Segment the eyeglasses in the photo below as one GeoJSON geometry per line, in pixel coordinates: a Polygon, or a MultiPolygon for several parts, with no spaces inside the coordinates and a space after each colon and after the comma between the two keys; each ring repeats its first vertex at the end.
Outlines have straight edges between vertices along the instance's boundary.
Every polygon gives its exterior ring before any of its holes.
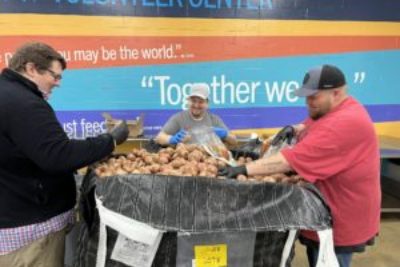
{"type": "Polygon", "coordinates": [[[48,71],[50,75],[54,78],[54,80],[58,81],[62,79],[62,75],[60,74],[58,74],[50,69],[46,69],[46,71],[48,71]]]}

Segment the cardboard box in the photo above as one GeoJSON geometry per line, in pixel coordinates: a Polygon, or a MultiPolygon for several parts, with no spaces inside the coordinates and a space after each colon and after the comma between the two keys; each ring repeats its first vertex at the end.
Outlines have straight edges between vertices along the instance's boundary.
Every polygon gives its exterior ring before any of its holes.
{"type": "MultiPolygon", "coordinates": [[[[129,138],[134,138],[143,135],[143,120],[144,114],[142,113],[141,115],[134,120],[126,120],[129,130],[129,138]]],[[[110,131],[117,123],[121,121],[121,119],[117,119],[113,118],[110,114],[105,112],[106,113],[102,113],[102,115],[105,119],[105,120],[107,131],[110,131]]]]}

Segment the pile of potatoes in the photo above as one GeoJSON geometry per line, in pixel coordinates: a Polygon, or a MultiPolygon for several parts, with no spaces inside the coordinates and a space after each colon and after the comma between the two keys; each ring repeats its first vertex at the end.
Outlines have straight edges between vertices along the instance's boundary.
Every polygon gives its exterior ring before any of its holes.
{"type": "Polygon", "coordinates": [[[150,153],[143,149],[135,149],[130,153],[125,156],[120,156],[116,158],[111,158],[106,162],[99,165],[95,170],[97,177],[103,177],[115,175],[122,175],[131,173],[136,174],[156,174],[178,176],[196,176],[217,177],[218,168],[225,166],[226,164],[209,156],[205,150],[199,146],[191,144],[178,144],[175,149],[171,147],[162,149],[157,153],[150,153]]]}
{"type": "MultiPolygon", "coordinates": [[[[198,176],[211,177],[225,179],[225,177],[217,177],[218,169],[227,165],[223,162],[212,157],[200,146],[192,144],[183,144],[179,143],[175,148],[170,147],[161,149],[158,153],[150,153],[143,149],[134,149],[125,156],[111,158],[106,162],[100,163],[95,170],[97,177],[103,178],[116,175],[137,174],[155,174],[173,176],[198,176]]],[[[297,175],[288,176],[284,174],[276,174],[269,176],[263,176],[247,177],[241,174],[236,178],[241,181],[259,181],[272,182],[295,183],[301,181],[301,177],[297,175]]],[[[253,160],[249,157],[241,157],[237,159],[237,165],[243,165],[253,160]]]]}
{"type": "Polygon", "coordinates": [[[304,179],[299,175],[295,174],[276,173],[271,175],[265,176],[251,176],[239,175],[236,180],[243,181],[260,181],[274,183],[296,184],[302,185],[304,183],[304,179]]]}

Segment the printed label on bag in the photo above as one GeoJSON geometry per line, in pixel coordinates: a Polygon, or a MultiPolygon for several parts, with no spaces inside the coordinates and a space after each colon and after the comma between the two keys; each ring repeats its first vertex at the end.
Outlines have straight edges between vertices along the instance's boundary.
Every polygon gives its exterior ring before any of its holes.
{"type": "Polygon", "coordinates": [[[132,240],[128,238],[121,234],[119,234],[116,243],[112,252],[111,259],[121,262],[129,266],[136,267],[144,267],[151,266],[153,260],[159,245],[162,235],[161,232],[159,238],[157,238],[155,243],[151,245],[132,240]]]}
{"type": "Polygon", "coordinates": [[[226,267],[227,265],[227,245],[225,244],[215,244],[217,245],[195,246],[194,250],[195,252],[195,266],[198,267],[226,267]]]}

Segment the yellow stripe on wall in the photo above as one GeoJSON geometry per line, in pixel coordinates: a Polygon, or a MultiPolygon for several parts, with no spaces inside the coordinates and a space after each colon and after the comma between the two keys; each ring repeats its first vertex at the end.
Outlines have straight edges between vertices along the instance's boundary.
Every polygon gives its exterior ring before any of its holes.
{"type": "Polygon", "coordinates": [[[375,123],[375,128],[378,134],[378,135],[395,137],[398,138],[400,138],[400,122],[398,121],[394,121],[396,122],[389,122],[375,123]]]}
{"type": "Polygon", "coordinates": [[[296,20],[221,19],[183,18],[135,17],[58,15],[21,14],[0,14],[0,36],[9,36],[37,35],[48,36],[400,36],[400,23],[392,22],[365,22],[343,21],[318,21],[296,20]]]}
{"type": "MultiPolygon", "coordinates": [[[[398,148],[400,148],[400,121],[393,121],[395,122],[390,122],[374,123],[375,128],[381,142],[381,146],[386,147],[390,147],[392,140],[397,140],[398,144],[399,144],[398,148]]],[[[260,136],[265,137],[270,136],[278,132],[282,128],[266,128],[262,129],[253,129],[237,130],[231,131],[235,134],[241,136],[247,136],[252,133],[256,133],[260,136]]]]}

